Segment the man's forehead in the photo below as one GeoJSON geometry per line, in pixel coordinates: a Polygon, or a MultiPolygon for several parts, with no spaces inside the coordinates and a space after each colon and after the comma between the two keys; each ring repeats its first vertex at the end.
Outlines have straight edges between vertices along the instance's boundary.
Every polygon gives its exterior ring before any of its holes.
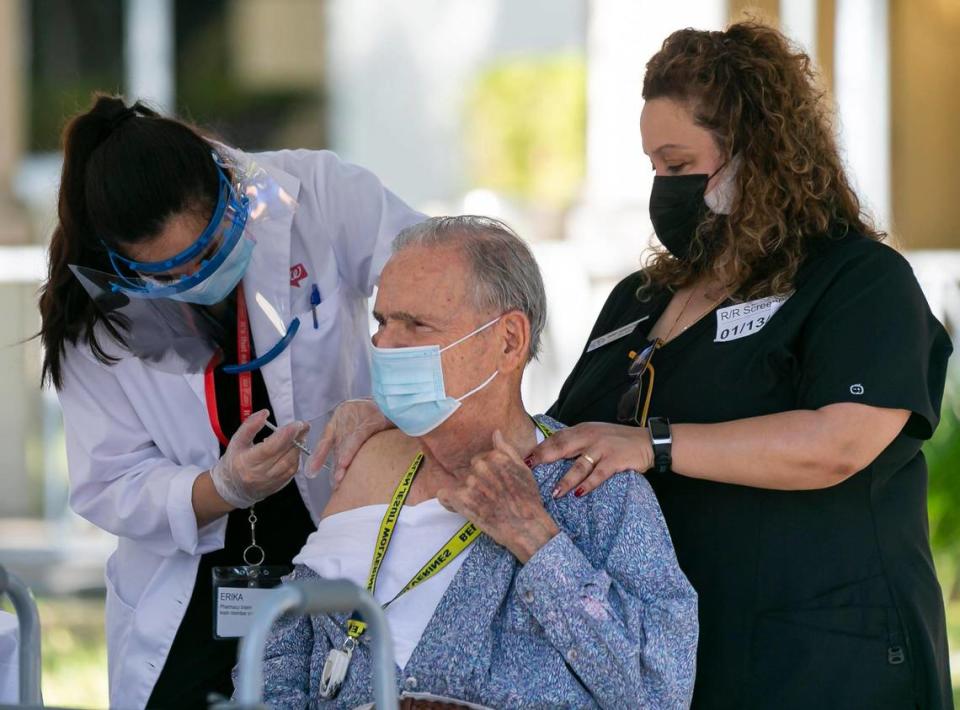
{"type": "Polygon", "coordinates": [[[379,284],[376,309],[385,315],[390,311],[402,311],[416,315],[425,314],[450,314],[451,310],[460,307],[465,297],[468,277],[468,268],[460,250],[449,246],[427,247],[414,246],[406,248],[391,257],[383,270],[379,284]]]}

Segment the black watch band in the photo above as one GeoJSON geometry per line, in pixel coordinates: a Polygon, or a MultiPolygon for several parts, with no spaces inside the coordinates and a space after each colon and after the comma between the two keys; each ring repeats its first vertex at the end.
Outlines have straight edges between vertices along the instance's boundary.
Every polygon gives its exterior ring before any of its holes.
{"type": "Polygon", "coordinates": [[[647,423],[652,445],[654,460],[652,469],[658,473],[666,473],[671,470],[672,460],[672,438],[669,419],[660,417],[654,417],[649,419],[647,423]]]}

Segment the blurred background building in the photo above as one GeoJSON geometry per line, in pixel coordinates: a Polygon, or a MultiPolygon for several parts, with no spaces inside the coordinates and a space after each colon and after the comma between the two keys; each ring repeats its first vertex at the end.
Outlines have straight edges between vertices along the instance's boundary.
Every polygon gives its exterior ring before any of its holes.
{"type": "MultiPolygon", "coordinates": [[[[545,273],[550,311],[543,358],[529,373],[525,391],[529,410],[545,410],[576,357],[602,301],[616,280],[636,269],[652,234],[645,203],[653,180],[639,140],[640,89],[645,63],[671,31],[687,26],[717,29],[748,14],[778,25],[814,58],[828,96],[836,103],[845,158],[868,208],[912,261],[933,309],[955,334],[960,322],[960,194],[960,0],[453,0],[1,0],[0,5],[0,374],[0,477],[0,561],[25,577],[42,595],[47,701],[95,707],[106,704],[106,675],[102,633],[102,567],[114,541],[69,513],[60,415],[55,395],[39,388],[37,290],[45,271],[44,249],[55,219],[60,132],[68,116],[87,107],[93,90],[122,93],[193,121],[223,140],[248,150],[289,147],[328,148],[371,169],[406,200],[431,213],[483,213],[505,218],[529,239],[545,273]]],[[[950,615],[952,642],[960,641],[960,478],[954,475],[960,461],[957,377],[952,374],[941,429],[926,450],[931,465],[930,526],[950,615]]]]}

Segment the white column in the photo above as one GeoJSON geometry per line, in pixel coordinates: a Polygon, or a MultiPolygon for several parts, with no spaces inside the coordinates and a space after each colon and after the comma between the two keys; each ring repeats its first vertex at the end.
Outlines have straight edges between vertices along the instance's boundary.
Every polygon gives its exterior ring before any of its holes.
{"type": "Polygon", "coordinates": [[[782,31],[802,48],[811,58],[815,59],[817,55],[817,0],[780,0],[779,7],[780,22],[782,31]]]}
{"type": "Polygon", "coordinates": [[[172,112],[175,106],[174,4],[172,0],[126,0],[125,12],[124,65],[125,70],[124,85],[126,97],[131,101],[141,99],[164,112],[172,112]]]}
{"type": "Polygon", "coordinates": [[[852,180],[864,204],[883,230],[891,227],[890,187],[890,94],[888,0],[837,0],[834,81],[839,114],[841,145],[852,180]]]}

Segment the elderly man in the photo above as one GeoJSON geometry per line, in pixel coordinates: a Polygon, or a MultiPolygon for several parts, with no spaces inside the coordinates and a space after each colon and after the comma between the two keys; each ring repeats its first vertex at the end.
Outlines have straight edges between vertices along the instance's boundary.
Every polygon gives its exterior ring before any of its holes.
{"type": "MultiPolygon", "coordinates": [[[[344,482],[331,499],[320,524],[297,559],[296,578],[346,578],[368,587],[387,608],[403,691],[438,695],[494,708],[564,707],[679,708],[690,704],[697,633],[695,593],[679,569],[657,502],[644,478],[632,471],[613,477],[587,498],[551,496],[570,461],[529,468],[523,460],[537,443],[563,425],[542,416],[531,418],[522,405],[520,384],[525,365],[536,355],[545,319],[545,297],[538,268],[527,246],[501,222],[479,217],[434,218],[401,233],[382,275],[374,313],[379,324],[371,349],[374,400],[397,427],[372,437],[353,461],[344,482]]],[[[275,630],[266,653],[267,702],[279,707],[354,707],[372,700],[371,658],[362,620],[334,614],[282,621],[275,630]]]]}

